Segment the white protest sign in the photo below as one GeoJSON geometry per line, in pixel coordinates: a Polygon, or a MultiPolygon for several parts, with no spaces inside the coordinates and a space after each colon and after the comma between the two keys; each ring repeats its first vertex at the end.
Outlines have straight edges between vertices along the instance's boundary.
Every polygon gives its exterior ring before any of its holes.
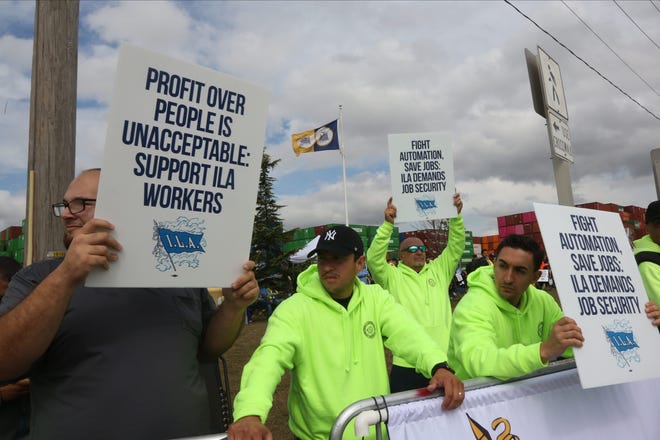
{"type": "Polygon", "coordinates": [[[95,217],[107,219],[115,225],[115,236],[124,248],[108,271],[94,271],[87,279],[87,286],[130,287],[186,287],[229,286],[241,271],[241,264],[248,260],[263,149],[269,92],[261,87],[210,69],[182,62],[136,47],[124,45],[120,51],[114,95],[109,112],[107,134],[95,217]]]}
{"type": "Polygon", "coordinates": [[[555,205],[534,203],[534,207],[557,289],[565,315],[575,319],[582,330],[585,339],[583,347],[574,349],[574,353],[582,387],[589,388],[656,377],[660,377],[660,335],[647,318],[644,309],[647,298],[629,242],[618,213],[555,205]]]}
{"type": "Polygon", "coordinates": [[[397,222],[413,222],[456,217],[457,213],[453,203],[453,195],[455,191],[453,160],[453,151],[448,137],[441,133],[413,133],[411,134],[389,134],[388,139],[391,183],[393,202],[397,209],[397,222]]]}

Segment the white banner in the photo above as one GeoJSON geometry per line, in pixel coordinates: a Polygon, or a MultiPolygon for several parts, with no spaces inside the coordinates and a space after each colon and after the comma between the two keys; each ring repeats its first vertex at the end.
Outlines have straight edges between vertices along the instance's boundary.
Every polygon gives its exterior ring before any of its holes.
{"type": "Polygon", "coordinates": [[[455,217],[457,216],[456,209],[453,205],[453,196],[455,192],[453,160],[453,150],[447,136],[440,133],[415,133],[411,134],[389,134],[388,139],[391,183],[393,202],[397,209],[397,223],[423,221],[455,217]]]}
{"type": "Polygon", "coordinates": [[[615,439],[656,440],[660,431],[660,421],[655,403],[660,392],[660,378],[590,389],[581,389],[576,369],[572,369],[516,382],[468,391],[462,407],[452,411],[443,411],[441,407],[442,398],[434,398],[388,407],[389,431],[391,440],[422,440],[435,439],[468,440],[556,440],[615,439]]]}

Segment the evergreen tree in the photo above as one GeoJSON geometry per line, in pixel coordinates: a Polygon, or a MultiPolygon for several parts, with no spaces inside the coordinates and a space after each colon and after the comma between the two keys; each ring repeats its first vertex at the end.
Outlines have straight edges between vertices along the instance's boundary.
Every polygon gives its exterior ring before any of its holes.
{"type": "Polygon", "coordinates": [[[292,293],[294,285],[291,281],[289,270],[288,254],[283,253],[283,246],[287,239],[283,229],[283,222],[279,215],[279,211],[283,206],[276,203],[273,188],[275,179],[269,174],[280,161],[271,159],[264,149],[261,166],[255,216],[252,237],[250,259],[256,263],[255,273],[261,288],[265,288],[282,293],[292,293]]]}

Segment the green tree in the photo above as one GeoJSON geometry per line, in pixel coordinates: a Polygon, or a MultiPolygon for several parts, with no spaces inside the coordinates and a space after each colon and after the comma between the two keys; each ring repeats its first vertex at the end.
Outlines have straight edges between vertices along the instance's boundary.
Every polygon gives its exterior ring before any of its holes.
{"type": "Polygon", "coordinates": [[[293,286],[289,272],[290,266],[288,259],[288,254],[283,253],[283,244],[290,240],[283,228],[283,223],[278,212],[283,206],[276,203],[273,188],[275,180],[270,174],[281,159],[272,159],[264,149],[262,160],[252,238],[250,257],[256,264],[255,273],[259,283],[260,287],[283,293],[293,293],[293,286]]]}

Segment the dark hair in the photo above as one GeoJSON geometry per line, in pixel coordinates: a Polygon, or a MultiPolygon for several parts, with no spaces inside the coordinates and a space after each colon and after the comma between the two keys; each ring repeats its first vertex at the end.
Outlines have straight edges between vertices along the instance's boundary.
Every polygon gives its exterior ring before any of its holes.
{"type": "Polygon", "coordinates": [[[7,281],[11,281],[12,277],[22,268],[21,264],[11,257],[4,256],[0,256],[0,278],[4,279],[7,281]]]}
{"type": "Polygon", "coordinates": [[[541,264],[546,253],[542,250],[537,242],[529,236],[512,234],[503,239],[499,244],[495,252],[496,258],[498,257],[500,252],[504,247],[508,247],[525,251],[531,253],[533,257],[534,271],[539,270],[541,264]]]}

